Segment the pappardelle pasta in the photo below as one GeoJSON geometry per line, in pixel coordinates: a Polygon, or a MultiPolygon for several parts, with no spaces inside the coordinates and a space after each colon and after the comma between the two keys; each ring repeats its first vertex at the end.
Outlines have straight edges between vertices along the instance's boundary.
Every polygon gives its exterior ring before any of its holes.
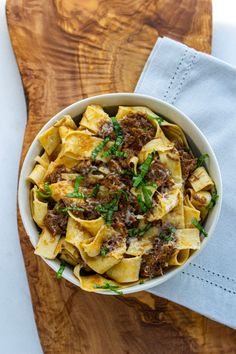
{"type": "Polygon", "coordinates": [[[73,267],[75,276],[79,279],[81,288],[88,291],[100,291],[109,290],[118,294],[122,293],[121,289],[160,276],[171,267],[183,265],[193,252],[201,247],[201,240],[208,235],[202,224],[218,198],[214,182],[203,165],[207,154],[195,158],[181,128],[145,107],[136,107],[118,106],[116,116],[110,117],[101,106],[91,105],[86,108],[78,127],[69,115],[64,116],[51,127],[40,135],[39,140],[43,149],[42,154],[34,159],[36,163],[28,179],[31,185],[30,198],[32,216],[41,231],[34,254],[50,259],[58,258],[62,261],[56,277],[61,278],[65,266],[73,267]]]}

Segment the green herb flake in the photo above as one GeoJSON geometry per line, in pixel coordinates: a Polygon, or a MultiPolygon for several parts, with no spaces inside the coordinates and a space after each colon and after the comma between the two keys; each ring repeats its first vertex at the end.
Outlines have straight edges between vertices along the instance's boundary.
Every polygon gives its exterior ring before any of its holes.
{"type": "Polygon", "coordinates": [[[140,208],[143,213],[147,212],[148,209],[145,204],[143,200],[142,201],[142,197],[140,194],[137,196],[137,200],[140,208]]]}
{"type": "Polygon", "coordinates": [[[66,266],[64,262],[61,262],[60,266],[56,274],[56,278],[59,279],[63,278],[62,277],[63,271],[64,273],[65,266],[66,266]]]}
{"type": "Polygon", "coordinates": [[[118,291],[119,287],[118,285],[111,284],[107,282],[104,282],[104,285],[102,285],[94,284],[94,288],[97,289],[105,289],[105,290],[107,289],[117,294],[118,295],[123,295],[123,292],[119,290],[118,291]]]}
{"type": "Polygon", "coordinates": [[[152,208],[152,194],[151,190],[147,188],[147,187],[143,182],[142,184],[142,191],[144,199],[145,204],[147,208],[148,209],[152,208]]]}
{"type": "Polygon", "coordinates": [[[106,204],[102,205],[98,205],[95,207],[95,211],[97,211],[101,214],[102,214],[105,220],[106,224],[111,225],[112,221],[113,213],[116,211],[118,211],[118,206],[120,195],[120,193],[119,193],[115,195],[115,196],[112,200],[112,201],[106,204]]]}
{"type": "Polygon", "coordinates": [[[116,117],[111,117],[112,122],[113,126],[116,136],[120,136],[118,135],[122,134],[122,131],[120,126],[118,122],[116,117]]]}
{"type": "Polygon", "coordinates": [[[100,185],[99,184],[95,184],[97,185],[93,188],[91,195],[90,193],[90,197],[92,197],[96,198],[98,193],[100,189],[100,185]]]}
{"type": "Polygon", "coordinates": [[[145,225],[141,228],[132,228],[128,230],[128,237],[143,237],[148,230],[152,227],[152,224],[147,224],[145,225]]]}
{"type": "Polygon", "coordinates": [[[97,156],[103,149],[110,140],[110,137],[105,137],[103,141],[97,145],[95,149],[92,151],[91,156],[92,159],[95,160],[97,156]]]}
{"type": "Polygon", "coordinates": [[[121,171],[121,175],[126,176],[132,177],[132,179],[135,175],[134,171],[131,169],[129,170],[125,169],[121,171]]]}
{"type": "Polygon", "coordinates": [[[173,239],[173,237],[176,231],[176,228],[174,227],[170,227],[168,228],[167,229],[167,230],[160,234],[160,238],[163,239],[163,240],[169,242],[167,241],[172,241],[173,239]]]}
{"type": "Polygon", "coordinates": [[[149,128],[148,127],[144,127],[141,129],[145,132],[149,131],[149,128]]]}
{"type": "Polygon", "coordinates": [[[147,158],[146,159],[140,167],[140,174],[136,176],[133,177],[133,185],[135,188],[139,186],[139,184],[140,184],[147,173],[149,169],[154,158],[154,153],[149,153],[147,158]]]}
{"type": "Polygon", "coordinates": [[[123,136],[121,128],[116,118],[117,117],[111,117],[112,123],[116,138],[114,143],[113,144],[103,155],[104,157],[108,157],[113,155],[118,157],[125,158],[128,156],[127,153],[119,150],[121,147],[123,143],[123,136]]]}
{"type": "Polygon", "coordinates": [[[74,188],[74,192],[67,194],[67,197],[72,198],[79,198],[83,199],[86,198],[85,194],[81,192],[79,192],[80,182],[85,178],[82,176],[77,176],[75,182],[74,188]]]}
{"type": "Polygon", "coordinates": [[[40,190],[37,191],[37,195],[42,198],[46,199],[50,197],[51,197],[52,193],[51,189],[48,182],[45,182],[44,185],[44,191],[40,191],[40,190]]]}
{"type": "Polygon", "coordinates": [[[127,202],[129,198],[128,192],[125,190],[121,190],[123,189],[119,190],[117,193],[119,197],[120,196],[123,195],[127,202]]]}
{"type": "Polygon", "coordinates": [[[127,158],[128,156],[128,154],[126,152],[117,150],[115,151],[114,151],[113,155],[118,157],[127,158]]]}
{"type": "Polygon", "coordinates": [[[196,218],[193,218],[191,221],[191,222],[200,232],[200,233],[204,235],[205,238],[206,236],[207,238],[208,234],[204,228],[198,221],[196,218]]]}
{"type": "Polygon", "coordinates": [[[164,121],[164,119],[160,116],[159,115],[156,117],[149,115],[146,116],[151,120],[156,121],[160,126],[164,121]]]}
{"type": "Polygon", "coordinates": [[[139,283],[140,285],[144,284],[144,280],[142,279],[140,279],[139,283]]]}
{"type": "Polygon", "coordinates": [[[102,247],[101,247],[100,251],[100,255],[104,257],[105,255],[106,257],[107,253],[109,253],[109,248],[105,246],[104,246],[102,247]]]}
{"type": "Polygon", "coordinates": [[[207,154],[202,154],[202,155],[198,157],[197,162],[197,167],[200,167],[204,164],[205,160],[209,158],[209,155],[207,154]]]}
{"type": "Polygon", "coordinates": [[[218,200],[219,196],[215,190],[212,194],[211,200],[208,205],[208,209],[212,209],[216,204],[217,200],[218,200]]]}

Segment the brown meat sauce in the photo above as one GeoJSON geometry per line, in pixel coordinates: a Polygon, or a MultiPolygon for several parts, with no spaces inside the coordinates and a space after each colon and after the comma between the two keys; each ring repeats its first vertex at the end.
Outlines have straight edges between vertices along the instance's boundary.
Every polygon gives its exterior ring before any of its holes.
{"type": "Polygon", "coordinates": [[[106,248],[108,253],[119,247],[124,243],[124,235],[120,232],[117,233],[112,236],[114,237],[112,237],[107,240],[102,244],[102,248],[106,248]]]}
{"type": "Polygon", "coordinates": [[[176,242],[176,238],[174,232],[168,239],[169,228],[170,230],[170,225],[169,225],[162,228],[159,233],[153,240],[153,245],[151,249],[148,253],[143,255],[141,264],[140,275],[144,277],[152,278],[163,274],[163,269],[167,266],[170,259],[174,251],[174,247],[176,242]]]}
{"type": "Polygon", "coordinates": [[[144,115],[138,113],[134,114],[130,113],[125,117],[120,120],[120,124],[123,134],[124,140],[123,145],[124,149],[128,148],[134,151],[140,151],[143,146],[155,137],[156,128],[148,121],[144,115]]]}
{"type": "Polygon", "coordinates": [[[163,185],[167,184],[170,180],[171,175],[169,170],[158,160],[160,159],[155,159],[152,163],[150,167],[149,171],[145,177],[146,180],[150,182],[154,182],[157,183],[158,187],[160,187],[163,185]]]}
{"type": "Polygon", "coordinates": [[[54,169],[52,173],[51,173],[46,177],[45,182],[48,182],[50,184],[56,183],[62,180],[61,174],[67,171],[66,170],[66,169],[64,165],[60,165],[58,166],[54,169]]]}
{"type": "MultiPolygon", "coordinates": [[[[62,180],[62,173],[70,173],[80,175],[84,177],[80,183],[80,187],[84,187],[86,197],[82,200],[66,196],[59,203],[60,208],[81,208],[84,210],[73,210],[71,211],[75,216],[85,220],[93,220],[103,216],[101,209],[112,202],[115,196],[119,195],[118,207],[113,212],[111,225],[116,232],[107,240],[102,245],[110,252],[123,244],[125,239],[127,247],[130,241],[129,229],[139,227],[140,216],[147,225],[148,212],[143,211],[135,195],[130,191],[133,186],[133,173],[129,161],[130,157],[137,156],[142,147],[155,137],[156,129],[143,114],[129,114],[118,121],[123,135],[122,150],[128,154],[126,158],[114,156],[106,162],[98,160],[85,160],[79,161],[75,167],[69,169],[62,165],[56,167],[52,173],[47,176],[46,180],[49,184],[56,183],[62,180]],[[95,185],[98,184],[100,188],[96,197],[90,197],[95,185]]],[[[171,225],[167,225],[161,226],[161,220],[152,222],[152,226],[158,225],[160,231],[153,238],[152,243],[152,247],[147,253],[142,256],[142,260],[140,272],[140,276],[147,278],[152,278],[163,274],[163,270],[167,265],[174,251],[176,240],[174,232],[169,240],[168,236],[168,231],[171,225]]],[[[155,154],[154,159],[151,164],[149,169],[144,178],[145,183],[150,184],[157,183],[157,192],[163,193],[171,189],[174,183],[170,172],[160,160],[158,154],[155,154]]],[[[44,219],[44,224],[53,235],[65,235],[68,218],[68,212],[59,212],[55,205],[51,206],[49,201],[50,209],[44,219]]],[[[175,146],[180,155],[183,178],[185,181],[196,167],[196,159],[177,142],[175,146]]],[[[102,124],[97,135],[102,138],[109,136],[111,140],[115,141],[115,135],[112,122],[107,122],[102,124]]],[[[79,262],[86,273],[92,271],[80,257],[79,262]]],[[[140,173],[140,166],[137,171],[140,173]]]]}
{"type": "Polygon", "coordinates": [[[193,171],[196,169],[197,165],[197,158],[194,158],[190,152],[185,149],[183,145],[182,145],[177,141],[176,143],[175,141],[175,146],[179,153],[181,165],[182,175],[183,180],[186,181],[193,171]]]}
{"type": "Polygon", "coordinates": [[[53,236],[58,235],[65,235],[66,231],[67,223],[68,219],[68,215],[67,213],[57,212],[57,211],[53,209],[48,211],[44,219],[44,224],[47,229],[51,232],[53,236]]]}

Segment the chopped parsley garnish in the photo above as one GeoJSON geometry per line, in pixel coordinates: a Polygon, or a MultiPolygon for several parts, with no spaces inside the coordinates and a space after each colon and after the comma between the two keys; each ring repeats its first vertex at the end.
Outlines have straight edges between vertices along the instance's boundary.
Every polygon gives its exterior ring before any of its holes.
{"type": "Polygon", "coordinates": [[[144,127],[141,129],[145,132],[146,132],[150,129],[148,127],[144,127]]]}
{"type": "Polygon", "coordinates": [[[151,224],[147,224],[145,225],[141,228],[132,228],[128,230],[128,237],[143,237],[145,234],[152,226],[151,224]]]}
{"type": "Polygon", "coordinates": [[[90,197],[92,197],[96,198],[100,188],[100,186],[101,185],[97,184],[96,185],[93,189],[91,195],[90,193],[90,197]]]}
{"type": "Polygon", "coordinates": [[[212,194],[211,200],[208,205],[208,209],[212,209],[215,205],[219,197],[219,196],[215,190],[212,194]]]}
{"type": "Polygon", "coordinates": [[[56,278],[59,279],[63,278],[62,277],[63,271],[64,273],[65,266],[66,266],[64,262],[61,262],[60,266],[56,274],[56,278]]]}
{"type": "Polygon", "coordinates": [[[111,284],[107,282],[104,282],[104,285],[102,285],[94,284],[94,288],[97,289],[107,289],[114,292],[118,295],[123,295],[123,292],[119,290],[118,291],[119,287],[118,285],[111,284]]]}
{"type": "Polygon", "coordinates": [[[115,150],[113,153],[114,156],[125,158],[129,156],[128,155],[127,153],[123,151],[115,150]]]}
{"type": "Polygon", "coordinates": [[[164,119],[160,116],[159,115],[156,117],[150,116],[152,115],[147,115],[147,117],[151,120],[158,121],[156,122],[160,125],[163,123],[164,119]]]}
{"type": "Polygon", "coordinates": [[[110,140],[110,137],[106,136],[108,137],[105,137],[103,141],[97,145],[95,149],[92,151],[91,156],[93,160],[95,160],[97,156],[103,149],[110,140]]]}
{"type": "Polygon", "coordinates": [[[167,241],[172,241],[173,239],[173,237],[176,231],[176,228],[174,227],[168,227],[168,228],[162,231],[160,235],[160,238],[163,240],[169,242],[167,241]]]}
{"type": "Polygon", "coordinates": [[[85,178],[82,176],[77,176],[75,181],[74,192],[67,194],[67,197],[74,198],[78,198],[83,199],[88,198],[97,197],[98,191],[99,193],[100,186],[101,185],[97,184],[96,185],[93,189],[91,193],[92,194],[86,194],[82,192],[79,192],[79,188],[81,180],[85,178]]]}
{"type": "Polygon", "coordinates": [[[85,179],[84,178],[83,176],[77,176],[75,180],[74,191],[74,192],[67,194],[67,197],[72,198],[80,198],[82,199],[86,197],[84,193],[80,192],[79,193],[79,188],[81,180],[85,179]]]}
{"type": "Polygon", "coordinates": [[[59,208],[61,207],[56,207],[56,211],[59,212],[75,211],[79,211],[83,212],[84,210],[85,209],[75,206],[67,206],[69,207],[65,207],[59,208]]]}
{"type": "Polygon", "coordinates": [[[100,251],[100,255],[104,257],[105,255],[106,257],[107,253],[109,253],[109,248],[105,246],[104,246],[102,247],[101,247],[100,251]]]}
{"type": "Polygon", "coordinates": [[[114,197],[111,202],[102,205],[98,205],[95,207],[95,211],[97,211],[101,214],[102,214],[104,218],[106,223],[109,225],[111,225],[114,211],[118,211],[118,206],[120,198],[122,194],[125,196],[126,200],[128,199],[128,194],[127,192],[123,190],[118,190],[120,191],[116,192],[114,197]]]}
{"type": "Polygon", "coordinates": [[[116,118],[117,117],[111,117],[112,122],[115,133],[116,138],[115,141],[111,147],[105,152],[104,152],[103,156],[107,157],[113,155],[115,156],[124,158],[128,156],[127,153],[119,150],[121,148],[123,141],[123,136],[121,128],[116,118]]]}
{"type": "Polygon", "coordinates": [[[117,117],[111,117],[112,122],[116,137],[117,145],[121,145],[122,143],[123,137],[121,128],[116,118],[117,117]]]}
{"type": "Polygon", "coordinates": [[[149,153],[147,158],[146,159],[140,167],[140,174],[136,176],[133,177],[133,185],[134,187],[138,187],[140,183],[141,183],[145,176],[147,174],[152,162],[154,158],[154,153],[149,153]]]}
{"type": "Polygon", "coordinates": [[[106,223],[111,226],[113,214],[116,211],[118,211],[118,206],[120,195],[116,195],[112,200],[112,201],[108,203],[103,205],[99,205],[95,207],[95,211],[97,211],[102,214],[104,218],[106,223]]]}
{"type": "Polygon", "coordinates": [[[37,194],[39,197],[47,199],[47,198],[51,197],[52,193],[50,186],[49,188],[49,184],[50,183],[46,182],[44,184],[44,191],[39,191],[38,189],[37,194]]]}
{"type": "Polygon", "coordinates": [[[208,234],[202,225],[198,222],[196,218],[193,218],[191,221],[191,222],[200,232],[200,233],[204,235],[205,238],[206,236],[207,238],[208,234]]]}
{"type": "Polygon", "coordinates": [[[121,175],[127,176],[134,177],[135,175],[134,171],[131,169],[129,170],[125,169],[121,171],[121,175]]]}
{"type": "Polygon", "coordinates": [[[148,209],[145,203],[142,199],[142,196],[140,194],[137,196],[137,200],[140,208],[143,213],[147,212],[148,209]]]}
{"type": "Polygon", "coordinates": [[[137,199],[138,203],[140,207],[141,211],[145,213],[147,210],[152,208],[152,197],[153,191],[151,191],[148,187],[156,188],[159,186],[155,183],[148,183],[148,184],[143,181],[142,181],[140,185],[142,193],[143,194],[138,194],[137,199]]]}
{"type": "Polygon", "coordinates": [[[152,208],[152,191],[149,189],[147,187],[143,182],[141,187],[144,199],[145,204],[147,208],[148,209],[152,208]]]}
{"type": "Polygon", "coordinates": [[[198,157],[197,162],[197,167],[201,167],[204,163],[207,158],[209,158],[209,155],[207,154],[202,154],[202,155],[198,157]]]}
{"type": "Polygon", "coordinates": [[[117,193],[119,197],[120,196],[123,195],[127,202],[129,198],[128,192],[125,190],[120,189],[117,193]]]}

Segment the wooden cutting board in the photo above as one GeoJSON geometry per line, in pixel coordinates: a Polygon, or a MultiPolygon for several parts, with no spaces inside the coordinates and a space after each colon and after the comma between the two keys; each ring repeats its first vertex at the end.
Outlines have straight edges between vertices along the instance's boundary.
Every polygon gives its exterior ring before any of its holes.
{"type": "MultiPolygon", "coordinates": [[[[23,82],[28,111],[28,119],[22,153],[22,161],[33,138],[45,122],[64,107],[81,98],[102,93],[133,91],[144,64],[158,36],[166,35],[206,52],[211,51],[211,0],[205,0],[148,0],[7,0],[7,19],[13,47],[23,82]]],[[[19,216],[18,221],[20,239],[31,293],[36,322],[43,349],[46,354],[61,354],[152,353],[233,353],[233,331],[180,306],[144,292],[122,297],[101,296],[84,292],[64,280],[57,281],[55,275],[41,259],[33,255],[33,249],[25,232],[19,216]]]]}

